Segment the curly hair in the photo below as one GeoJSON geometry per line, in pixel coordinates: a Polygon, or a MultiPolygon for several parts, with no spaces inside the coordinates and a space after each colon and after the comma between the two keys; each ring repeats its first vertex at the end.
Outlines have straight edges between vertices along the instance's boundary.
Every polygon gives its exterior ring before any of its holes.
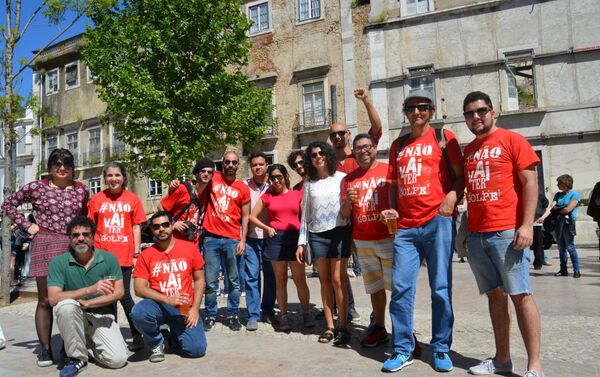
{"type": "Polygon", "coordinates": [[[279,170],[283,176],[285,185],[289,190],[290,186],[290,182],[289,175],[286,168],[281,164],[275,163],[277,164],[270,165],[268,168],[267,173],[269,178],[274,170],[279,170]]]}
{"type": "Polygon", "coordinates": [[[298,150],[294,151],[293,151],[288,155],[287,159],[287,163],[289,167],[293,170],[295,169],[295,162],[298,156],[302,156],[303,160],[304,161],[308,160],[304,154],[304,151],[298,150]]]}
{"type": "Polygon", "coordinates": [[[96,224],[90,219],[87,216],[83,215],[79,215],[77,216],[76,216],[68,223],[67,228],[67,235],[71,235],[72,229],[76,227],[85,227],[90,228],[92,235],[94,235],[96,231],[96,224]]]}
{"type": "Polygon", "coordinates": [[[330,145],[324,142],[320,141],[316,141],[310,143],[305,151],[306,160],[305,158],[305,171],[307,171],[310,178],[310,180],[317,180],[317,171],[315,167],[312,162],[311,154],[313,149],[319,147],[321,151],[325,152],[325,157],[327,165],[328,175],[333,176],[337,170],[337,166],[338,162],[333,149],[330,145]]]}

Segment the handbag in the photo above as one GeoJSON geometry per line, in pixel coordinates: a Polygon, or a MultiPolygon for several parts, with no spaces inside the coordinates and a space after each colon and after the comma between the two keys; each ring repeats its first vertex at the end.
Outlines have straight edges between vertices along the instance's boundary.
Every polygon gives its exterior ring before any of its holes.
{"type": "Polygon", "coordinates": [[[310,180],[307,180],[305,187],[308,187],[307,196],[306,194],[306,199],[303,203],[303,207],[302,212],[303,216],[302,221],[305,222],[306,232],[306,243],[303,249],[303,260],[306,266],[310,266],[313,264],[312,257],[309,240],[309,236],[310,232],[308,228],[307,217],[307,211],[309,207],[308,203],[310,199],[310,180]]]}

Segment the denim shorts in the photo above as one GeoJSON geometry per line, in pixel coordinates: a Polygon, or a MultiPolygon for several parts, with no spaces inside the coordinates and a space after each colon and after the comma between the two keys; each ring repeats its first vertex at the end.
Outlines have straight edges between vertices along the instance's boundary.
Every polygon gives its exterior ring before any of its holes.
{"type": "Polygon", "coordinates": [[[514,250],[513,241],[515,233],[514,229],[501,231],[489,232],[472,232],[468,239],[468,260],[475,277],[480,293],[484,294],[502,286],[505,293],[509,295],[532,294],[529,275],[530,249],[514,250]]]}
{"type": "Polygon", "coordinates": [[[313,259],[349,258],[351,253],[351,228],[348,226],[341,226],[327,231],[316,233],[310,232],[309,237],[309,243],[313,259]]]}
{"type": "Polygon", "coordinates": [[[296,261],[296,251],[299,235],[299,231],[291,230],[276,230],[276,236],[266,239],[265,243],[264,258],[269,261],[296,261]]]}

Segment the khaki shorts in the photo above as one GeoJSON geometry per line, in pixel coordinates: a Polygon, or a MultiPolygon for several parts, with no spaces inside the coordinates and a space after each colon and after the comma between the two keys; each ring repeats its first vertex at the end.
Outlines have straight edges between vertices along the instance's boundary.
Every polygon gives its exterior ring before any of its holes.
{"type": "Polygon", "coordinates": [[[362,275],[365,288],[367,294],[374,294],[382,289],[391,290],[392,263],[393,261],[393,237],[380,240],[355,240],[357,251],[357,255],[360,262],[362,275]]]}

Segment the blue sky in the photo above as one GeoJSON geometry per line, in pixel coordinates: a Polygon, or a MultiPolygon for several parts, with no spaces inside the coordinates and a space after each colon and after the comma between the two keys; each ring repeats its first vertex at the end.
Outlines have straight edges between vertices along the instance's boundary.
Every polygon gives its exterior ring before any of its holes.
{"type": "MultiPolygon", "coordinates": [[[[33,57],[32,51],[41,48],[69,25],[72,21],[73,15],[66,15],[65,21],[58,25],[53,25],[48,22],[42,14],[38,14],[19,43],[15,51],[14,66],[14,72],[20,68],[19,59],[24,58],[28,60],[33,57]]],[[[27,98],[31,91],[32,79],[32,70],[28,68],[19,77],[15,86],[15,91],[19,93],[23,97],[27,98]]],[[[42,1],[38,0],[22,0],[21,29],[29,17],[42,1]]],[[[85,31],[86,23],[85,18],[82,18],[61,36],[55,43],[85,31]]],[[[0,14],[5,15],[5,3],[3,0],[0,5],[0,14]]],[[[3,15],[1,22],[2,26],[6,26],[6,19],[3,15]]],[[[3,44],[2,49],[6,49],[3,44]]]]}

